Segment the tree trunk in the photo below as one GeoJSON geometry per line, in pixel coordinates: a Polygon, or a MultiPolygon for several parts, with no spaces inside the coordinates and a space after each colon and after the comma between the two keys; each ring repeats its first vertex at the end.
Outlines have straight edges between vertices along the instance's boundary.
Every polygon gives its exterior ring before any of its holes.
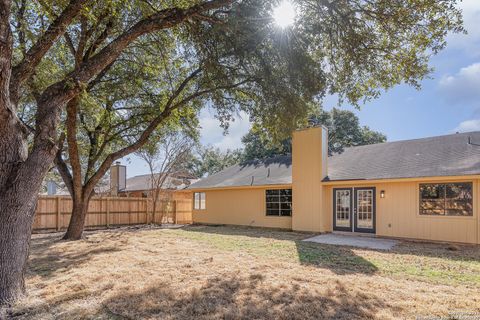
{"type": "Polygon", "coordinates": [[[12,199],[6,199],[3,195],[0,199],[0,306],[4,305],[8,305],[12,303],[25,293],[24,275],[28,256],[32,224],[37,198],[27,200],[28,205],[20,207],[14,204],[20,200],[24,201],[27,199],[19,199],[16,197],[12,199]]]}
{"type": "Polygon", "coordinates": [[[14,118],[7,118],[0,127],[0,306],[11,304],[25,292],[24,275],[28,254],[31,231],[38,195],[38,191],[43,178],[44,167],[34,168],[30,173],[28,179],[24,176],[24,168],[27,155],[27,143],[22,131],[14,118]]]}
{"type": "Polygon", "coordinates": [[[65,240],[78,240],[82,238],[87,213],[90,199],[90,195],[85,197],[81,197],[77,199],[74,197],[72,197],[73,201],[73,206],[72,210],[71,219],[67,230],[63,238],[65,240]]]}
{"type": "MultiPolygon", "coordinates": [[[[158,199],[157,192],[156,190],[151,192],[153,197],[152,202],[152,213],[153,219],[152,224],[155,224],[155,221],[157,209],[157,203],[158,199]]],[[[159,225],[163,224],[162,223],[162,221],[160,219],[159,225]]]]}

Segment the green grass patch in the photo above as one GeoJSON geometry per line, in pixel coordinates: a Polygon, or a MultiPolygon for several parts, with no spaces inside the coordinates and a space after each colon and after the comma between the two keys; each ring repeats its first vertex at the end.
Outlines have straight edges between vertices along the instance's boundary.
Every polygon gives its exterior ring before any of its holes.
{"type": "Polygon", "coordinates": [[[400,245],[391,251],[380,251],[319,244],[300,241],[310,236],[302,233],[255,228],[237,227],[227,227],[193,226],[184,229],[168,231],[177,236],[204,244],[222,251],[239,252],[265,258],[270,261],[291,262],[328,269],[338,274],[352,274],[357,273],[382,275],[394,278],[405,278],[438,284],[453,285],[464,285],[480,287],[480,247],[466,247],[466,249],[453,252],[449,251],[441,244],[408,243],[408,245],[400,245]]]}

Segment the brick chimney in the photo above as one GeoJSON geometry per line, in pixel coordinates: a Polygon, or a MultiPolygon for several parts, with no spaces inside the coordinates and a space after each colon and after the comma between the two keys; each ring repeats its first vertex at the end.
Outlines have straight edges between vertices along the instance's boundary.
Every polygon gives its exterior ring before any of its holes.
{"type": "Polygon", "coordinates": [[[114,165],[111,166],[110,171],[110,187],[111,195],[113,196],[117,196],[119,192],[125,189],[126,187],[126,166],[122,165],[120,161],[116,161],[114,165]]]}

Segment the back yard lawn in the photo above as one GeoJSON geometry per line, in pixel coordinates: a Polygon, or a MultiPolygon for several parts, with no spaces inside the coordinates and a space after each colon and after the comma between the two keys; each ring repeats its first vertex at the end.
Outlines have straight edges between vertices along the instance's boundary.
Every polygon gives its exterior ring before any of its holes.
{"type": "Polygon", "coordinates": [[[430,315],[447,315],[451,312],[463,311],[480,314],[480,247],[460,245],[456,251],[449,250],[447,245],[402,242],[391,252],[332,246],[299,241],[311,235],[299,233],[237,227],[190,226],[182,229],[141,228],[88,232],[86,239],[79,242],[60,241],[60,234],[34,235],[27,278],[29,296],[10,311],[10,317],[17,319],[277,319],[371,319],[413,318],[430,315]]]}

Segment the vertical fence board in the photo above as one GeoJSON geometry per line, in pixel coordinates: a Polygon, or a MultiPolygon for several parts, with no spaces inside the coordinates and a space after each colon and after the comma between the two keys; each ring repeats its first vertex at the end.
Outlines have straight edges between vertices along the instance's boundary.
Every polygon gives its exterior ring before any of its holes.
{"type": "MultiPolygon", "coordinates": [[[[156,212],[151,214],[152,204],[151,199],[143,198],[103,197],[96,197],[91,199],[88,209],[86,220],[86,227],[91,228],[106,227],[118,225],[143,224],[152,223],[191,223],[191,200],[182,199],[178,200],[160,200],[157,205],[156,212]]],[[[34,219],[33,230],[65,230],[70,220],[72,205],[72,201],[70,197],[66,196],[40,196],[38,200],[34,219]]]]}

